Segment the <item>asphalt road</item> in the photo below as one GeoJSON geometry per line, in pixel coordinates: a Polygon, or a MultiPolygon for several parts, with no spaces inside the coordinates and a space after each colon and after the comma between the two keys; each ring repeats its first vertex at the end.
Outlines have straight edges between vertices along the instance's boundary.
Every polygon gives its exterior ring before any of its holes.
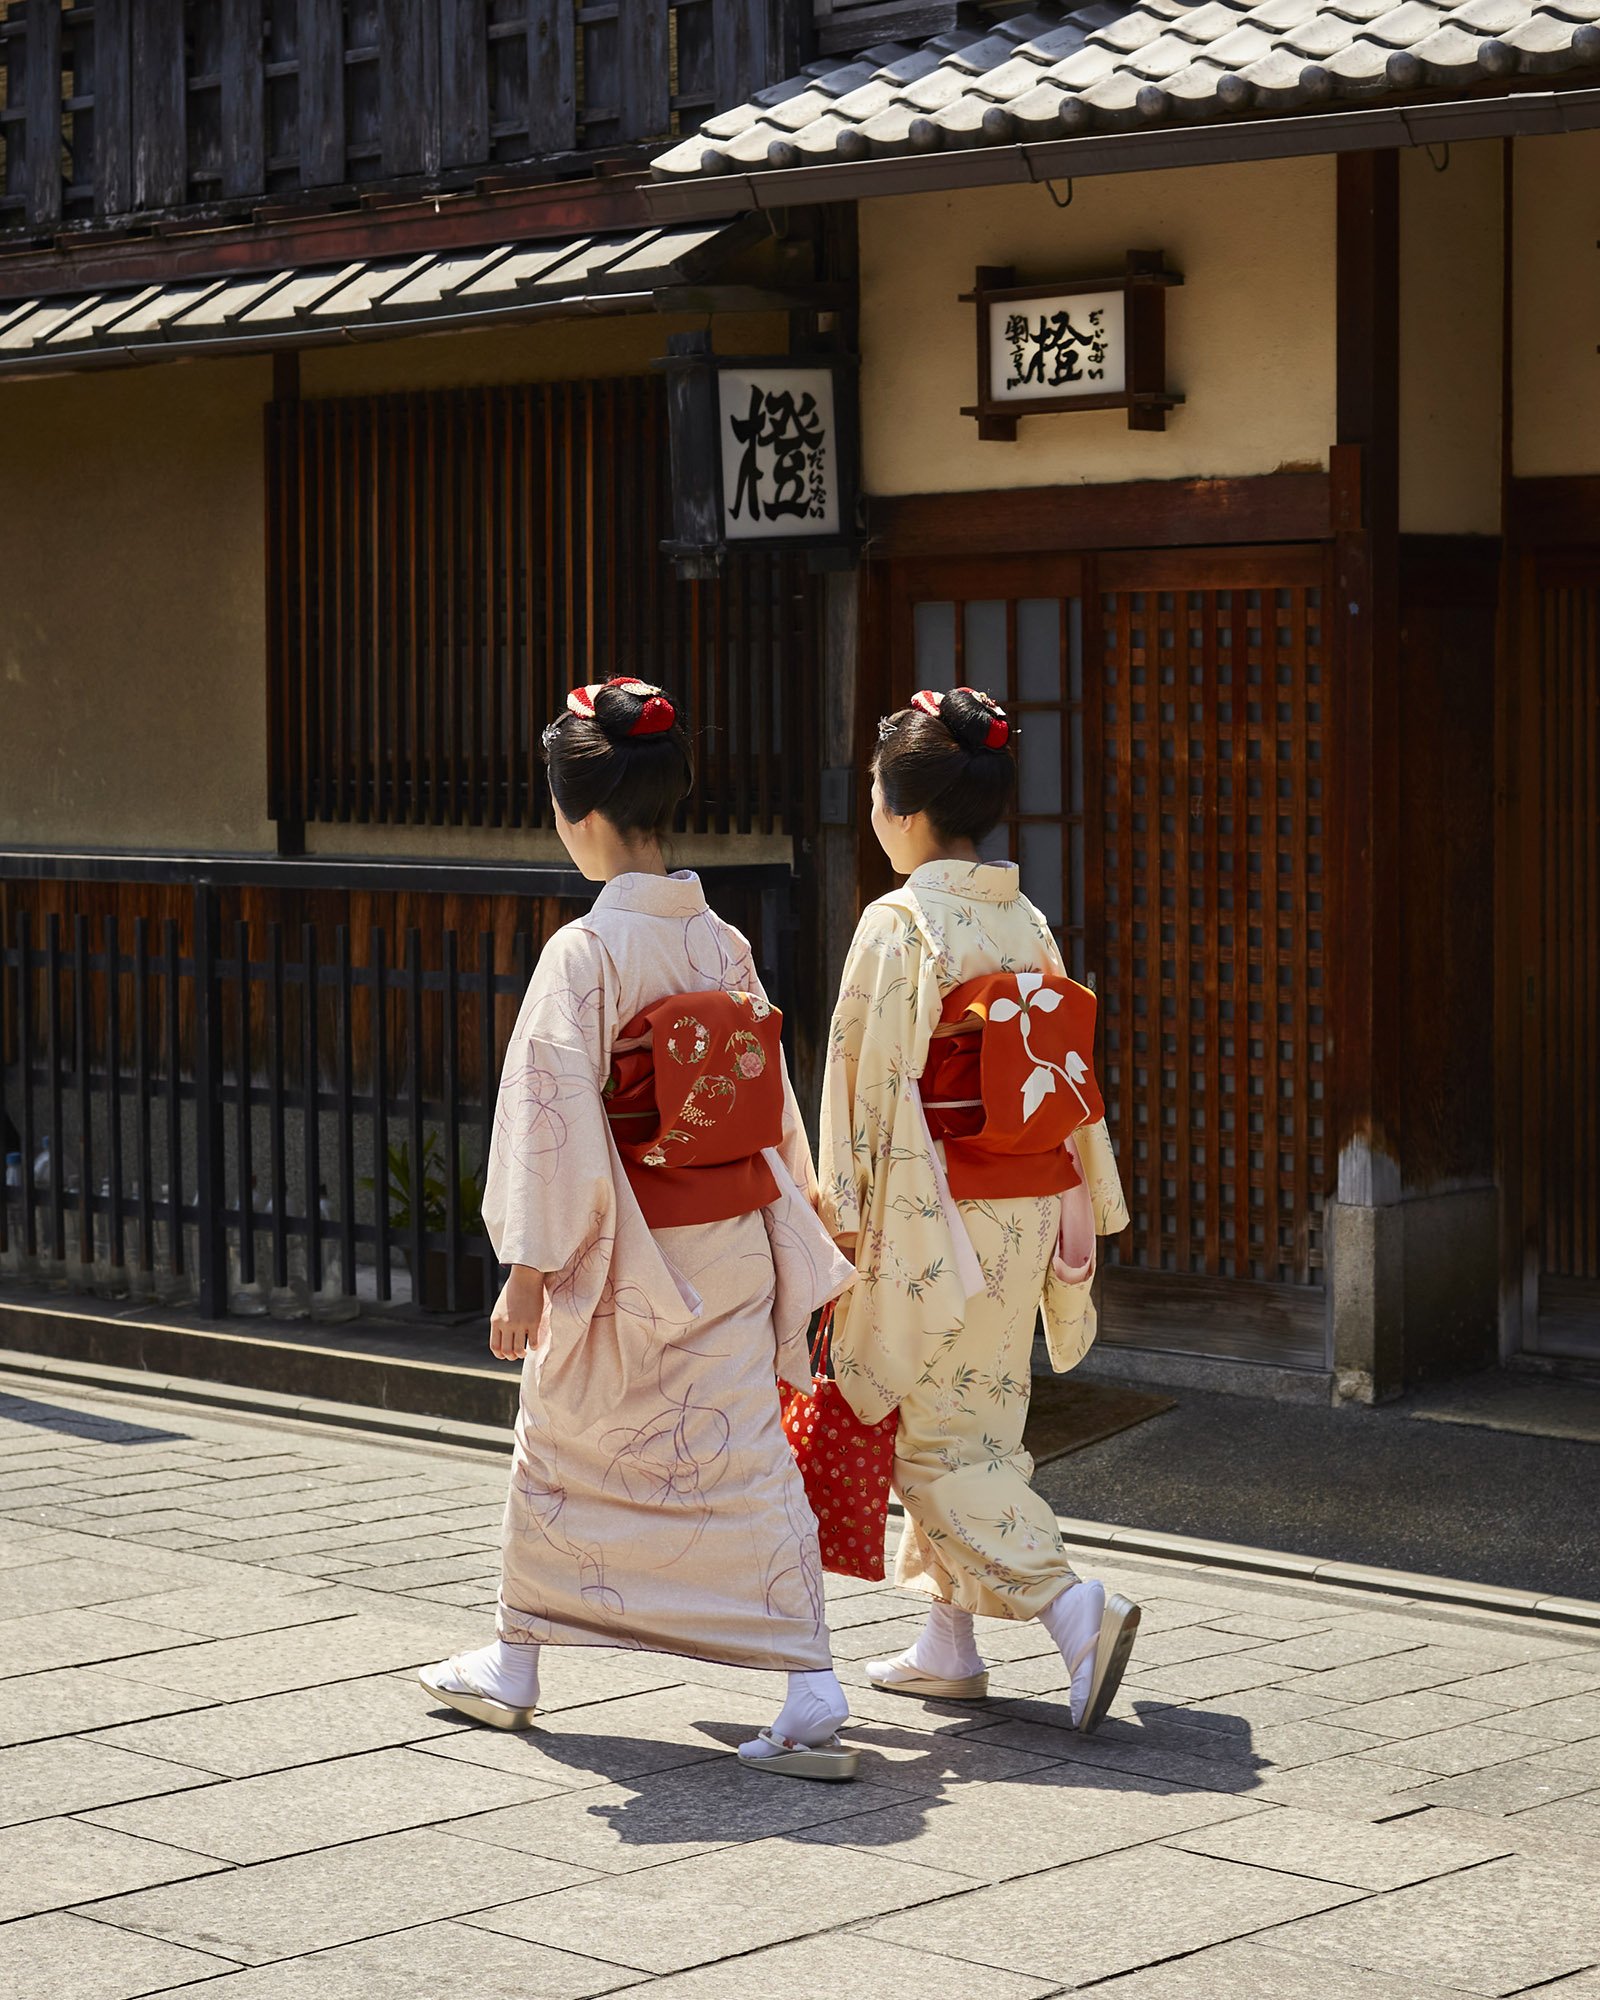
{"type": "Polygon", "coordinates": [[[1600,1599],[1600,1445],[1416,1420],[1402,1404],[1374,1410],[1335,1410],[1211,1393],[1176,1391],[1178,1407],[1117,1436],[1041,1467],[1036,1483],[1060,1514],[1589,1599],[1600,1599]]]}

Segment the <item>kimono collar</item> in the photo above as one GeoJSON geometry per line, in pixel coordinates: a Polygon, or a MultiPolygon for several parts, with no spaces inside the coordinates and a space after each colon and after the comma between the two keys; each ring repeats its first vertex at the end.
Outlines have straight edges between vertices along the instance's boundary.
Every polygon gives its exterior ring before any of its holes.
{"type": "Polygon", "coordinates": [[[704,913],[707,906],[699,878],[693,871],[683,870],[664,877],[641,873],[625,873],[614,878],[602,888],[593,906],[594,911],[610,910],[655,917],[685,919],[704,913]]]}
{"type": "Polygon", "coordinates": [[[907,878],[907,886],[914,889],[938,889],[964,900],[1006,904],[1016,901],[1020,892],[1019,871],[1014,863],[934,861],[921,865],[907,878]]]}

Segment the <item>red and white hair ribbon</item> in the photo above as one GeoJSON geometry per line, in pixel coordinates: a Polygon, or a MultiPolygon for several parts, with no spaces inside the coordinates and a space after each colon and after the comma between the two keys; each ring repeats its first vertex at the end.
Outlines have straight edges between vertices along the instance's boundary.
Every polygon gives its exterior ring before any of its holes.
{"type": "Polygon", "coordinates": [[[569,712],[585,719],[594,719],[596,697],[604,688],[615,688],[639,698],[643,705],[627,734],[632,737],[663,733],[672,728],[676,720],[676,712],[671,700],[657,687],[632,677],[615,677],[606,682],[589,684],[573,688],[567,696],[566,705],[569,712]]]}
{"type": "MultiPolygon", "coordinates": [[[[967,687],[950,690],[970,695],[989,713],[989,719],[984,746],[991,749],[1004,749],[1009,739],[1009,724],[1004,712],[991,696],[984,691],[967,687]]],[[[942,712],[945,694],[929,690],[921,690],[912,697],[911,706],[932,717],[943,720],[942,712]]]]}

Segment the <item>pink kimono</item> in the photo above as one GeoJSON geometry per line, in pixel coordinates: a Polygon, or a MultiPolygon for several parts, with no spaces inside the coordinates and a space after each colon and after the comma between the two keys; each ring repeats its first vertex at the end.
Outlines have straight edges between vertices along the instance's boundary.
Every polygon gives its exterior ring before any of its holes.
{"type": "Polygon", "coordinates": [[[591,912],[550,938],[533,976],[505,1059],[483,1214],[499,1258],[546,1274],[547,1310],[524,1369],[504,1538],[498,1633],[505,1642],[638,1647],[763,1669],[819,1670],[831,1664],[814,1520],[780,1426],[777,1380],[809,1385],[805,1331],[813,1311],[853,1278],[816,1217],[814,1167],[785,1073],[783,1145],[768,1152],[777,1199],[727,1220],[653,1231],[645,1222],[605,1115],[603,1095],[620,1029],[667,995],[723,990],[765,1003],[746,942],[708,909],[697,877],[622,875],[603,888],[591,912]]]}

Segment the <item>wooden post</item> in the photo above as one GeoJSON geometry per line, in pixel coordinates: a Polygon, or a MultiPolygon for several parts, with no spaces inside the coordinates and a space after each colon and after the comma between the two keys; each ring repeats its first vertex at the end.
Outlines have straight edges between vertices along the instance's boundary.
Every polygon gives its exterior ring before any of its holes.
{"type": "Polygon", "coordinates": [[[1340,154],[1337,164],[1337,445],[1332,458],[1335,521],[1332,605],[1333,889],[1331,1035],[1334,1076],[1330,1150],[1337,1162],[1337,1193],[1330,1224],[1330,1312],[1337,1395],[1365,1403],[1396,1393],[1402,1387],[1400,1045],[1397,993],[1400,910],[1399,514],[1398,510],[1399,286],[1398,155],[1392,151],[1340,154]]]}
{"type": "MultiPolygon", "coordinates": [[[[195,1150],[198,1252],[197,1284],[199,1313],[206,1318],[221,1317],[227,1310],[227,1237],[221,1001],[217,973],[220,920],[217,891],[208,884],[196,883],[193,902],[193,955],[195,1150]]],[[[241,1240],[249,1231],[249,1197],[247,1171],[241,1162],[241,1240]]],[[[248,1056],[242,1049],[239,1060],[239,1088],[242,1098],[249,1090],[248,1056]]],[[[169,1168],[175,1190],[181,1181],[182,1156],[174,1155],[169,1168]]],[[[175,1076],[168,1086],[176,1094],[175,1076]]]]}

